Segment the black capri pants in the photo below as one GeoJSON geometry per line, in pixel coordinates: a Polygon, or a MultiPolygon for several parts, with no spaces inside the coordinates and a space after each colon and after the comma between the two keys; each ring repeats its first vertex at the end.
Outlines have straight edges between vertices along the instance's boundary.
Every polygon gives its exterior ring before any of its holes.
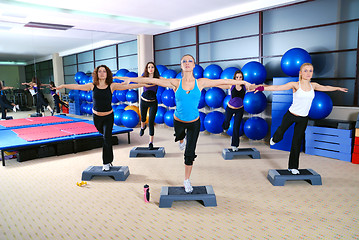
{"type": "Polygon", "coordinates": [[[103,164],[113,163],[112,162],[114,157],[113,153],[112,140],[112,132],[114,121],[114,113],[112,112],[111,114],[104,116],[99,116],[95,114],[93,114],[93,118],[94,124],[99,133],[103,135],[104,142],[103,143],[103,152],[102,156],[103,160],[103,164]]]}
{"type": "Polygon", "coordinates": [[[308,116],[305,117],[299,116],[294,115],[288,110],[284,116],[283,117],[281,124],[277,129],[273,136],[273,141],[276,143],[280,142],[283,138],[284,134],[289,127],[294,123],[295,123],[293,136],[291,148],[289,158],[288,169],[298,169],[299,165],[299,157],[300,153],[301,145],[303,141],[308,121],[308,116]]]}
{"type": "Polygon", "coordinates": [[[149,134],[150,136],[154,136],[154,124],[155,118],[157,111],[158,107],[158,103],[157,99],[154,101],[149,102],[142,99],[141,98],[140,106],[141,118],[141,122],[146,122],[147,112],[149,107],[149,119],[148,123],[149,129],[149,134]]]}
{"type": "Polygon", "coordinates": [[[200,118],[197,118],[199,119],[193,122],[184,122],[178,121],[174,118],[175,142],[182,140],[186,137],[186,142],[187,140],[184,156],[184,161],[185,165],[189,165],[189,166],[193,165],[193,162],[197,156],[195,153],[197,142],[199,136],[200,128],[200,118]]]}

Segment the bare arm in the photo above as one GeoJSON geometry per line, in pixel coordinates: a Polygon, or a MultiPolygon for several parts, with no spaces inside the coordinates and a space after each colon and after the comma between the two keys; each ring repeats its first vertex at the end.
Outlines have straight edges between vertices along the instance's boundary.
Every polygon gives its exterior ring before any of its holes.
{"type": "Polygon", "coordinates": [[[134,89],[146,86],[149,86],[146,84],[130,84],[116,83],[112,83],[111,87],[112,91],[112,92],[116,90],[123,90],[134,89]]]}
{"type": "Polygon", "coordinates": [[[13,88],[15,87],[2,87],[1,91],[2,90],[14,89],[13,88]]]}
{"type": "Polygon", "coordinates": [[[211,80],[207,78],[202,78],[198,79],[199,88],[201,89],[209,87],[219,87],[224,89],[228,89],[229,88],[233,85],[246,85],[246,87],[251,85],[251,84],[245,81],[241,81],[229,79],[225,79],[211,80]],[[229,86],[228,88],[222,87],[220,86],[229,86]]]}
{"type": "MultiPolygon", "coordinates": [[[[136,78],[131,78],[125,79],[125,81],[132,82],[134,82],[142,84],[149,84],[156,85],[164,87],[168,87],[173,89],[177,89],[179,84],[180,79],[172,79],[156,78],[138,77],[136,78]]],[[[120,77],[119,79],[121,79],[120,77]]]]}
{"type": "Polygon", "coordinates": [[[319,91],[337,91],[348,92],[348,89],[346,88],[337,87],[333,86],[327,86],[321,85],[317,83],[312,83],[312,85],[314,89],[314,90],[319,91]]]}
{"type": "Polygon", "coordinates": [[[281,85],[260,85],[258,86],[262,86],[264,87],[264,91],[280,91],[293,89],[295,90],[297,89],[296,84],[295,82],[291,82],[281,85]]]}
{"type": "Polygon", "coordinates": [[[65,88],[68,89],[80,90],[87,91],[91,91],[93,88],[93,83],[89,83],[84,85],[74,84],[64,84],[57,87],[55,88],[58,90],[65,88]]]}

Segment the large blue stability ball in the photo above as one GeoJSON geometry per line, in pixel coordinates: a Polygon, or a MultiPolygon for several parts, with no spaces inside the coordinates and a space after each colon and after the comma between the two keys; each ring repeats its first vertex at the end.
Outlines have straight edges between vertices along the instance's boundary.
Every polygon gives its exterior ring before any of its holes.
{"type": "Polygon", "coordinates": [[[199,65],[196,64],[194,69],[193,70],[193,75],[196,79],[203,78],[204,69],[199,65]]]}
{"type": "Polygon", "coordinates": [[[167,126],[172,127],[174,126],[173,119],[174,121],[174,110],[172,109],[170,110],[168,110],[164,115],[164,122],[167,126]]]}
{"type": "Polygon", "coordinates": [[[205,100],[205,96],[207,91],[204,89],[202,89],[201,94],[200,101],[198,107],[198,109],[200,109],[204,107],[205,107],[206,103],[205,100]]]}
{"type": "Polygon", "coordinates": [[[221,74],[220,78],[223,79],[233,79],[234,75],[235,72],[239,70],[238,68],[234,67],[228,67],[230,68],[226,68],[221,74]]]}
{"type": "Polygon", "coordinates": [[[86,105],[86,113],[90,115],[94,114],[93,113],[92,108],[93,110],[93,104],[89,103],[86,105]]]}
{"type": "Polygon", "coordinates": [[[80,83],[81,80],[86,79],[87,79],[87,76],[84,72],[80,71],[81,72],[77,72],[75,75],[75,77],[74,77],[76,82],[79,83],[80,83]]]}
{"type": "Polygon", "coordinates": [[[175,102],[175,94],[173,90],[174,89],[167,89],[165,90],[164,90],[161,96],[162,103],[168,107],[174,107],[176,105],[175,102]]]}
{"type": "Polygon", "coordinates": [[[129,77],[138,77],[138,74],[135,72],[129,72],[124,76],[129,77]]]}
{"type": "Polygon", "coordinates": [[[138,91],[136,90],[128,90],[126,94],[126,101],[133,103],[138,102],[138,91]]]}
{"type": "Polygon", "coordinates": [[[136,126],[139,122],[139,117],[135,110],[126,110],[122,113],[122,117],[121,122],[125,127],[132,128],[136,126]]]}
{"type": "Polygon", "coordinates": [[[125,69],[122,69],[118,70],[115,74],[115,76],[120,77],[125,77],[126,75],[129,71],[130,70],[125,69]]]}
{"type": "Polygon", "coordinates": [[[268,131],[268,125],[266,121],[262,118],[258,117],[252,117],[245,121],[244,126],[244,134],[250,139],[254,140],[258,140],[263,139],[266,135],[268,131]]]}
{"type": "Polygon", "coordinates": [[[126,95],[128,91],[129,90],[116,90],[114,93],[116,97],[118,100],[118,101],[122,102],[126,101],[126,95]]]}
{"type": "Polygon", "coordinates": [[[217,108],[221,107],[224,99],[226,95],[224,91],[222,89],[215,87],[213,87],[206,92],[205,97],[205,101],[208,106],[213,108],[217,108]]]}
{"type": "Polygon", "coordinates": [[[331,97],[330,99],[329,95],[323,92],[317,91],[315,91],[315,96],[312,102],[312,103],[308,116],[312,119],[322,119],[327,117],[331,112],[333,107],[333,103],[331,97]]]}
{"type": "Polygon", "coordinates": [[[223,71],[221,67],[215,64],[210,64],[212,65],[207,66],[204,71],[203,73],[203,77],[205,78],[214,79],[219,79],[223,71]]]}
{"type": "Polygon", "coordinates": [[[174,70],[170,69],[166,70],[161,74],[162,77],[167,79],[176,78],[177,74],[178,73],[174,70]]]}
{"type": "Polygon", "coordinates": [[[86,102],[82,102],[80,106],[80,113],[85,114],[86,114],[86,109],[87,103],[86,102]]]}
{"type": "Polygon", "coordinates": [[[159,124],[163,124],[164,122],[164,116],[166,112],[167,111],[165,107],[161,106],[159,106],[157,110],[157,112],[155,116],[155,123],[159,124]]]}
{"type": "Polygon", "coordinates": [[[76,101],[74,100],[79,100],[79,90],[70,90],[68,95],[71,100],[76,101]]]}
{"type": "Polygon", "coordinates": [[[265,94],[261,92],[253,93],[255,92],[247,92],[244,97],[243,102],[244,110],[249,113],[252,114],[257,114],[263,112],[267,106],[267,100],[265,94]]]}
{"type": "MultiPolygon", "coordinates": [[[[230,136],[234,135],[233,134],[234,118],[233,116],[232,119],[230,121],[230,125],[226,133],[230,136]]],[[[242,136],[244,133],[244,122],[246,122],[242,119],[239,130],[239,136],[242,136]]]]}
{"type": "Polygon", "coordinates": [[[114,121],[115,125],[119,126],[122,125],[122,116],[125,111],[124,109],[116,109],[114,112],[114,121]]]}
{"type": "Polygon", "coordinates": [[[156,65],[156,67],[160,75],[162,75],[163,72],[167,70],[167,67],[163,65],[156,65]]]}
{"type": "Polygon", "coordinates": [[[225,109],[226,109],[229,101],[230,101],[231,97],[231,95],[228,95],[224,98],[222,107],[225,109]]]}
{"type": "Polygon", "coordinates": [[[112,98],[112,103],[118,103],[119,102],[118,98],[117,98],[115,93],[113,93],[112,98]]]}
{"type": "Polygon", "coordinates": [[[128,105],[123,103],[118,105],[117,104],[117,109],[125,109],[128,105]]]}
{"type": "Polygon", "coordinates": [[[80,91],[79,95],[80,93],[80,100],[82,101],[86,101],[86,99],[87,91],[80,91]]]}
{"type": "Polygon", "coordinates": [[[201,112],[199,112],[201,126],[200,124],[200,130],[201,132],[206,130],[204,123],[205,122],[205,118],[207,115],[205,113],[201,112]]]}
{"type": "Polygon", "coordinates": [[[310,55],[306,50],[299,48],[293,48],[289,50],[282,56],[281,61],[281,67],[284,73],[290,76],[295,77],[299,76],[299,74],[300,68],[303,63],[312,63],[312,60],[310,55]]]}
{"type": "Polygon", "coordinates": [[[209,113],[208,113],[204,121],[204,126],[207,131],[214,134],[218,134],[222,132],[223,132],[223,130],[222,125],[225,117],[223,113],[218,111],[213,111],[209,113]]]}
{"type": "Polygon", "coordinates": [[[182,79],[182,72],[179,72],[176,76],[175,78],[178,79],[182,79]]]}
{"type": "Polygon", "coordinates": [[[156,96],[158,103],[159,104],[163,103],[162,102],[162,100],[161,97],[162,99],[162,94],[165,89],[164,87],[160,86],[158,86],[156,96]]]}
{"type": "Polygon", "coordinates": [[[267,74],[265,67],[260,63],[255,61],[253,61],[246,63],[243,67],[241,71],[242,71],[245,82],[246,81],[253,84],[262,84],[265,82],[267,74]]]}
{"type": "Polygon", "coordinates": [[[86,93],[86,101],[88,102],[92,102],[93,101],[92,94],[93,96],[92,91],[90,91],[86,93]]]}

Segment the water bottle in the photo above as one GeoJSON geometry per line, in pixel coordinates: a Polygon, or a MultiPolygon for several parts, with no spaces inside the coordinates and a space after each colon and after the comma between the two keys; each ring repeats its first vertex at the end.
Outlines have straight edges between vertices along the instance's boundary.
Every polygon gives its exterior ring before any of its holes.
{"type": "Polygon", "coordinates": [[[144,185],[144,200],[145,202],[149,202],[150,200],[150,196],[149,187],[146,183],[146,185],[144,185]]]}

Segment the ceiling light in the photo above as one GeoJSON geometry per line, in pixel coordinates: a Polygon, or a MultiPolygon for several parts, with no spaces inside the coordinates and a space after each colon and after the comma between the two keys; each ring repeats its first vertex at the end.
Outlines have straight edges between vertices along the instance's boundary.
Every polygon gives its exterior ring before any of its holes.
{"type": "Polygon", "coordinates": [[[25,27],[40,28],[46,29],[59,30],[67,30],[72,28],[75,27],[70,25],[52,24],[46,23],[34,22],[30,22],[24,25],[25,27]]]}

